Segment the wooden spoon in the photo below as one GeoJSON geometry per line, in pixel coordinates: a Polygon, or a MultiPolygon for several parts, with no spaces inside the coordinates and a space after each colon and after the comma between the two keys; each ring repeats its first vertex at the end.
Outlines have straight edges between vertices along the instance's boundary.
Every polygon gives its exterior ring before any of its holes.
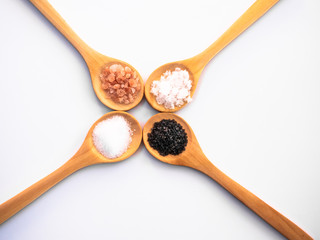
{"type": "Polygon", "coordinates": [[[59,168],[47,176],[12,198],[0,205],[0,225],[19,211],[25,207],[44,193],[59,182],[71,174],[82,168],[99,163],[109,163],[118,162],[126,159],[136,152],[140,145],[142,138],[142,130],[138,121],[131,115],[125,112],[119,111],[114,111],[104,115],[92,125],[81,147],[72,158],[59,168]],[[124,117],[130,125],[133,132],[132,141],[127,151],[117,158],[110,159],[100,154],[93,144],[92,133],[97,124],[102,121],[116,115],[124,117]]]}
{"type": "Polygon", "coordinates": [[[259,216],[282,234],[289,239],[312,239],[309,235],[291,221],[268,205],[256,196],[227,176],[212,164],[206,157],[202,151],[196,137],[187,122],[177,115],[170,113],[159,113],[150,118],[143,128],[143,141],[148,151],[156,158],[163,162],[175,165],[187,166],[195,169],[207,175],[213,179],[259,216]],[[154,123],[162,120],[163,119],[174,119],[184,128],[188,136],[188,143],[184,152],[176,156],[172,155],[162,156],[154,149],[149,145],[148,138],[148,133],[150,133],[154,123]]]}
{"type": "Polygon", "coordinates": [[[184,107],[186,103],[180,107],[176,107],[173,109],[168,109],[163,106],[158,104],[154,95],[150,93],[152,82],[155,80],[159,80],[162,74],[168,70],[174,71],[177,67],[188,71],[189,73],[190,79],[193,83],[190,93],[192,98],[198,83],[201,74],[204,68],[211,59],[215,56],[225,47],[233,40],[241,34],[245,30],[268,11],[272,6],[276,4],[279,0],[258,0],[226,31],[226,32],[210,46],[206,50],[199,54],[193,57],[188,59],[170,63],[161,66],[151,73],[145,85],[145,95],[147,100],[152,107],[157,110],[161,112],[174,112],[179,110],[184,107]]]}
{"type": "Polygon", "coordinates": [[[101,54],[89,47],[70,27],[58,13],[50,4],[47,0],[30,0],[31,3],[53,24],[80,53],[84,59],[88,67],[91,77],[93,88],[97,96],[102,103],[108,107],[115,110],[121,110],[125,111],[131,109],[137,105],[141,101],[143,97],[144,87],[144,83],[141,76],[136,69],[127,63],[101,54]],[[123,66],[127,66],[138,73],[141,89],[133,102],[129,104],[123,104],[117,103],[107,97],[106,92],[102,89],[101,84],[99,76],[101,71],[103,67],[108,66],[115,63],[120,64],[123,66]]]}

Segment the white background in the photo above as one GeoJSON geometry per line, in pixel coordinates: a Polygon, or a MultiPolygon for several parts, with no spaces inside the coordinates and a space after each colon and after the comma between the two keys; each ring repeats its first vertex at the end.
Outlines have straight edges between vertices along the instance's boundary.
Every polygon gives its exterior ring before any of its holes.
{"type": "MultiPolygon", "coordinates": [[[[316,239],[320,239],[320,73],[320,13],[320,3],[316,0],[282,0],[265,15],[210,62],[203,72],[193,102],[178,113],[192,126],[205,154],[221,170],[293,221],[316,239]]],[[[0,240],[129,239],[145,240],[181,239],[284,239],[281,235],[208,177],[192,169],[165,164],[153,158],[142,145],[136,154],[124,162],[92,166],[81,170],[66,179],[9,220],[0,226],[0,240]]],[[[0,0],[0,203],[5,201],[53,171],[69,159],[80,146],[91,124],[110,109],[101,104],[94,94],[85,62],[64,37],[26,0],[0,0]]],[[[146,80],[151,72],[164,63],[191,57],[205,49],[229,27],[254,1],[250,0],[169,0],[155,1],[51,0],[52,4],[81,38],[99,52],[125,61],[133,65],[146,80]]],[[[143,125],[155,112],[144,99],[136,108],[130,111],[143,125]]]]}

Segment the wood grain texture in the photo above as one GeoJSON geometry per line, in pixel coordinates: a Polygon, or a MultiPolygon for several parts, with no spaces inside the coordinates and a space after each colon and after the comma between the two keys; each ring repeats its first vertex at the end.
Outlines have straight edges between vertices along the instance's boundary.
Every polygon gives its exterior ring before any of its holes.
{"type": "Polygon", "coordinates": [[[175,165],[185,166],[193,168],[209,176],[254,212],[288,239],[309,240],[313,238],[310,236],[295,224],[263,201],[252,193],[230,178],[222,172],[210,162],[202,151],[198,142],[191,128],[185,120],[175,114],[169,113],[159,113],[150,118],[143,128],[143,138],[144,144],[151,155],[163,162],[175,165]],[[173,119],[180,123],[185,130],[188,136],[188,143],[185,151],[176,156],[170,155],[166,156],[162,156],[148,144],[148,135],[155,122],[161,121],[163,119],[173,119]]]}
{"type": "Polygon", "coordinates": [[[68,176],[78,170],[87,166],[102,163],[108,163],[121,161],[129,157],[136,152],[139,147],[142,140],[142,130],[138,121],[131,115],[125,112],[119,111],[114,111],[104,115],[92,125],[81,147],[73,157],[63,165],[52,173],[47,176],[23,191],[7,201],[0,205],[0,224],[1,224],[32,202],[55,185],[68,176]],[[133,130],[132,141],[128,149],[124,154],[117,158],[109,159],[99,153],[93,144],[92,135],[93,130],[98,123],[115,115],[124,117],[128,122],[133,130]]]}
{"type": "Polygon", "coordinates": [[[150,93],[151,85],[154,80],[159,80],[162,74],[167,70],[173,71],[177,67],[187,70],[193,83],[190,93],[192,98],[198,83],[201,74],[204,68],[213,57],[215,56],[232,41],[240,35],[244,31],[267,12],[270,8],[276,4],[280,0],[257,0],[226,32],[211,45],[205,50],[201,53],[191,58],[166,64],[161,66],[151,73],[145,85],[145,95],[147,100],[152,107],[157,110],[161,112],[175,112],[179,110],[187,105],[187,103],[179,107],[175,107],[174,109],[166,109],[163,105],[159,105],[156,101],[154,95],[150,93]]]}
{"type": "Polygon", "coordinates": [[[89,47],[70,27],[65,21],[58,13],[50,4],[47,0],[29,0],[61,33],[79,52],[81,54],[85,61],[89,70],[94,91],[95,91],[96,95],[101,102],[108,107],[114,110],[119,110],[126,111],[131,109],[140,103],[143,97],[144,93],[144,83],[142,78],[138,71],[134,67],[127,63],[123,61],[103,55],[89,47]],[[107,65],[111,65],[114,63],[122,64],[129,67],[138,73],[141,89],[139,93],[133,103],[127,104],[123,104],[117,103],[108,98],[105,91],[101,88],[101,82],[99,76],[102,68],[107,65]]]}

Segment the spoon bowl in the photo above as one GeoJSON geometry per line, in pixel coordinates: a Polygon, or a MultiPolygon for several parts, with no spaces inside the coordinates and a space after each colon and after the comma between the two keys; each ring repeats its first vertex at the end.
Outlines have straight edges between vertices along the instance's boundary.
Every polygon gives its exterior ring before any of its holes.
{"type": "Polygon", "coordinates": [[[184,119],[172,113],[159,113],[150,118],[143,128],[143,137],[144,145],[152,156],[163,162],[175,165],[191,167],[209,176],[259,216],[282,234],[289,239],[312,239],[308,234],[284,216],[271,207],[259,198],[236,182],[223,173],[208,160],[202,151],[194,133],[193,133],[192,129],[184,119]],[[188,138],[188,143],[184,151],[178,155],[171,155],[163,156],[159,154],[157,150],[153,149],[148,142],[148,135],[153,127],[155,122],[161,121],[163,119],[173,119],[181,125],[187,134],[188,138]]]}
{"type": "Polygon", "coordinates": [[[80,148],[72,158],[59,168],[47,176],[12,198],[0,205],[0,224],[1,224],[25,207],[44,193],[59,182],[71,174],[80,169],[94,164],[118,162],[126,159],[136,152],[140,145],[142,138],[142,130],[138,121],[131,115],[125,112],[119,111],[114,111],[104,115],[93,124],[80,148]],[[131,127],[132,133],[132,140],[126,152],[116,158],[108,158],[101,154],[95,147],[93,142],[92,133],[97,124],[114,116],[120,116],[124,117],[131,127]]]}
{"type": "Polygon", "coordinates": [[[197,71],[197,73],[192,66],[192,65],[190,65],[188,60],[183,60],[185,61],[180,61],[166,64],[161,66],[151,73],[151,74],[145,84],[145,96],[147,100],[152,107],[158,111],[163,112],[174,112],[179,110],[184,107],[185,104],[181,106],[177,106],[173,109],[168,109],[166,108],[162,105],[158,104],[154,95],[150,92],[152,87],[152,84],[154,80],[159,80],[162,74],[166,72],[167,71],[173,71],[177,68],[179,68],[183,70],[187,70],[189,74],[189,78],[192,82],[192,87],[190,91],[190,93],[191,97],[192,97],[195,91],[201,72],[197,71]],[[191,66],[191,68],[187,67],[191,66]]]}
{"type": "Polygon", "coordinates": [[[94,56],[93,54],[94,59],[90,60],[88,65],[88,61],[86,61],[90,74],[93,88],[98,99],[106,106],[114,110],[126,111],[131,109],[138,105],[141,101],[144,95],[144,83],[141,76],[135,68],[129,64],[120,60],[114,59],[95,52],[94,56]],[[119,64],[123,66],[127,66],[137,73],[139,77],[139,81],[141,88],[137,96],[134,101],[134,102],[127,104],[118,103],[107,97],[107,93],[102,87],[100,76],[101,70],[106,66],[110,66],[113,64],[119,64]]]}
{"type": "Polygon", "coordinates": [[[103,104],[112,109],[115,110],[127,111],[139,104],[143,97],[144,93],[144,83],[141,76],[138,71],[129,64],[123,61],[112,58],[104,55],[94,50],[87,45],[70,27],[59,14],[50,4],[47,0],[29,0],[66,38],[79,52],[84,59],[86,63],[90,73],[93,88],[98,98],[103,104]],[[127,66],[134,70],[138,75],[141,88],[137,96],[132,103],[126,104],[118,103],[107,97],[107,95],[105,91],[102,87],[100,79],[100,74],[103,68],[103,67],[115,64],[120,64],[124,67],[127,66]]]}
{"type": "Polygon", "coordinates": [[[201,53],[191,58],[163,65],[154,71],[149,77],[146,82],[145,87],[145,95],[147,100],[152,107],[157,110],[161,112],[174,112],[179,110],[187,105],[187,102],[180,106],[177,106],[173,109],[168,109],[163,106],[158,104],[154,95],[150,92],[151,88],[152,82],[156,80],[160,80],[161,75],[168,70],[173,71],[177,67],[188,71],[192,82],[192,87],[190,93],[191,98],[194,93],[198,83],[201,74],[204,68],[212,58],[218,54],[221,50],[237,37],[257,20],[267,12],[272,6],[276,4],[279,0],[257,0],[226,32],[211,45],[205,50],[201,53]]]}
{"type": "Polygon", "coordinates": [[[89,130],[87,135],[82,146],[81,146],[79,150],[83,155],[83,152],[89,152],[91,156],[95,156],[91,158],[92,164],[105,163],[118,162],[124,160],[128,158],[136,152],[140,145],[142,140],[142,129],[138,121],[131,114],[121,111],[113,111],[104,115],[93,124],[89,130]],[[97,124],[114,116],[122,116],[128,123],[132,130],[132,137],[131,135],[132,140],[127,150],[120,156],[116,158],[108,158],[100,153],[95,147],[93,142],[92,135],[93,131],[97,124]]]}
{"type": "Polygon", "coordinates": [[[146,148],[151,155],[160,161],[174,165],[193,167],[191,166],[192,161],[187,161],[185,160],[193,157],[189,155],[194,153],[194,150],[198,151],[200,150],[200,146],[192,130],[192,129],[184,119],[174,114],[170,113],[160,113],[153,116],[148,120],[143,129],[143,141],[146,148]],[[182,126],[186,133],[188,137],[188,143],[185,150],[181,154],[177,155],[171,155],[163,156],[158,153],[158,151],[151,147],[148,141],[148,133],[150,133],[154,123],[161,121],[163,119],[172,119],[178,122],[182,126]]]}

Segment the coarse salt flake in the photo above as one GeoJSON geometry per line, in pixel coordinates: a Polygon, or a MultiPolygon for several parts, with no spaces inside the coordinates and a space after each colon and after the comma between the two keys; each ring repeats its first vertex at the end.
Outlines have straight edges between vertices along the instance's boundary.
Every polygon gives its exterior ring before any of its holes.
{"type": "Polygon", "coordinates": [[[190,91],[192,87],[192,82],[189,77],[189,74],[187,70],[183,70],[179,68],[175,68],[174,72],[169,70],[162,74],[160,80],[156,80],[152,82],[151,88],[150,92],[154,95],[158,104],[163,106],[168,109],[174,109],[175,107],[179,107],[183,105],[183,104],[192,100],[190,96],[190,91]]]}

